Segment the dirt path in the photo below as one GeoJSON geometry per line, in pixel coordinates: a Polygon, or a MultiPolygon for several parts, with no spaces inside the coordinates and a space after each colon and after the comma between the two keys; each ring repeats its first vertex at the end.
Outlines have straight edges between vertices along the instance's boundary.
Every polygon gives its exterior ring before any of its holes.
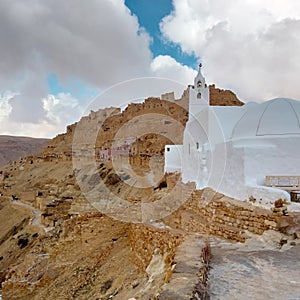
{"type": "Polygon", "coordinates": [[[32,206],[18,200],[17,201],[13,201],[12,204],[18,206],[24,207],[26,209],[30,210],[33,215],[33,216],[30,221],[30,225],[39,227],[45,230],[45,226],[41,224],[41,212],[37,209],[33,207],[32,206]]]}

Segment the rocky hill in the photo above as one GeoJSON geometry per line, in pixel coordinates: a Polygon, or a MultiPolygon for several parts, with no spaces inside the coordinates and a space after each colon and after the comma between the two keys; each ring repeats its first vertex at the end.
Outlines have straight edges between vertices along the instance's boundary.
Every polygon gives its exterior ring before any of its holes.
{"type": "Polygon", "coordinates": [[[9,136],[4,135],[0,135],[0,167],[1,167],[10,162],[19,159],[19,158],[37,154],[39,152],[44,148],[49,140],[47,139],[43,139],[27,137],[9,136]]]}
{"type": "MultiPolygon", "coordinates": [[[[164,146],[167,144],[182,144],[184,127],[188,119],[188,90],[185,90],[180,99],[175,100],[172,93],[168,94],[160,99],[151,97],[147,99],[142,103],[129,104],[127,108],[123,111],[118,108],[110,108],[91,113],[87,116],[83,117],[80,121],[67,127],[67,133],[59,135],[48,144],[48,148],[44,150],[43,154],[46,155],[58,154],[70,158],[72,154],[73,137],[77,127],[77,135],[81,134],[80,138],[82,142],[97,131],[97,136],[94,140],[95,154],[98,158],[101,154],[101,150],[107,150],[112,148],[112,144],[116,141],[116,136],[120,135],[121,130],[123,137],[123,142],[128,143],[132,143],[132,138],[136,138],[130,149],[130,162],[133,166],[147,170],[149,166],[150,157],[158,156],[162,157],[164,153],[164,146]]],[[[210,105],[235,105],[242,106],[244,103],[238,99],[234,93],[228,90],[219,89],[212,85],[210,87],[210,105]]]]}
{"type": "MultiPolygon", "coordinates": [[[[206,299],[210,250],[208,235],[237,242],[244,242],[250,237],[261,235],[270,229],[279,234],[275,246],[292,243],[288,238],[283,239],[278,227],[287,225],[281,217],[265,209],[257,208],[250,203],[235,200],[209,190],[199,191],[191,184],[182,185],[179,174],[163,174],[163,154],[165,143],[181,143],[184,126],[187,120],[188,96],[185,92],[180,100],[149,98],[142,103],[129,105],[123,112],[116,108],[110,108],[90,113],[75,124],[68,126],[66,133],[59,135],[48,143],[46,148],[38,154],[13,161],[0,170],[0,213],[2,226],[0,232],[0,276],[3,299],[63,299],[99,299],[161,299],[206,299]],[[125,138],[118,144],[118,134],[125,138]],[[153,171],[153,177],[148,176],[150,167],[153,171]],[[133,145],[126,144],[135,137],[133,145]],[[12,200],[11,194],[15,196],[21,200],[12,200]],[[141,176],[138,186],[136,175],[141,176]],[[125,166],[129,163],[133,171],[125,166]],[[117,158],[112,160],[112,153],[117,158]]],[[[212,86],[215,104],[241,104],[231,92],[219,90],[212,86]]],[[[297,235],[300,231],[300,226],[297,222],[289,232],[293,243],[298,243],[297,235]]]]}

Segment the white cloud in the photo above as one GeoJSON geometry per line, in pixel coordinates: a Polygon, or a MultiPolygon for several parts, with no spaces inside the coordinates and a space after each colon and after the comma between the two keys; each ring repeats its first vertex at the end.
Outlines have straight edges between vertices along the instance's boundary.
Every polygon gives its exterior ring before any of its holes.
{"type": "Polygon", "coordinates": [[[204,70],[209,81],[219,86],[233,89],[244,100],[265,100],[271,97],[283,96],[288,97],[300,98],[300,86],[297,82],[300,75],[300,2],[296,0],[289,0],[285,1],[275,0],[262,1],[258,0],[229,0],[225,1],[217,0],[174,0],[174,11],[162,20],[160,26],[166,40],[179,44],[183,51],[196,54],[204,63],[204,70]]]}
{"type": "Polygon", "coordinates": [[[52,124],[46,122],[42,122],[38,124],[36,123],[20,123],[12,122],[11,120],[7,120],[4,122],[0,122],[1,130],[1,134],[6,135],[27,136],[43,138],[51,138],[55,137],[58,133],[62,132],[60,126],[52,124]]]}
{"type": "Polygon", "coordinates": [[[196,71],[189,67],[181,64],[176,61],[175,59],[170,56],[166,55],[160,55],[156,57],[155,57],[151,63],[150,68],[154,75],[154,76],[167,78],[173,80],[178,81],[183,84],[186,85],[192,82],[196,74],[196,71]]]}
{"type": "MultiPolygon", "coordinates": [[[[31,124],[44,124],[45,120],[50,127],[61,122],[62,127],[68,124],[68,113],[63,120],[60,112],[67,113],[74,100],[72,96],[62,95],[50,96],[47,84],[47,76],[51,73],[55,73],[61,85],[72,86],[72,80],[88,87],[99,89],[104,89],[120,81],[150,74],[149,66],[152,59],[149,48],[150,38],[144,30],[139,26],[137,18],[133,16],[125,5],[124,1],[116,0],[103,1],[91,0],[87,3],[80,0],[50,1],[29,0],[25,3],[21,0],[1,0],[0,5],[0,51],[1,55],[0,66],[0,92],[7,90],[17,91],[19,95],[11,99],[8,131],[12,132],[23,126],[30,129],[31,124]]],[[[3,115],[7,110],[8,106],[3,106],[3,115]]],[[[2,123],[1,129],[2,133],[6,127],[2,123]]]]}
{"type": "Polygon", "coordinates": [[[10,101],[12,98],[18,94],[13,93],[9,91],[6,91],[2,96],[0,93],[0,122],[8,118],[12,110],[12,107],[10,101]]]}
{"type": "MultiPolygon", "coordinates": [[[[9,98],[2,96],[0,106],[1,133],[53,136],[64,130],[65,126],[79,119],[81,110],[89,99],[79,99],[73,90],[55,95],[50,95],[47,84],[47,75],[54,72],[62,86],[70,86],[72,81],[102,91],[117,83],[135,78],[153,76],[167,78],[177,82],[149,79],[128,82],[110,92],[102,97],[99,106],[124,105],[129,101],[176,90],[178,96],[187,84],[192,82],[196,72],[167,55],[159,55],[153,59],[149,47],[151,39],[125,5],[123,0],[91,0],[87,3],[80,0],[49,1],[27,0],[26,4],[21,0],[0,0],[0,70],[0,91],[10,90],[18,92],[9,98]]],[[[231,88],[245,99],[284,95],[296,97],[300,92],[296,81],[299,76],[299,24],[297,20],[300,9],[298,2],[290,0],[284,6],[280,0],[267,0],[263,2],[256,0],[174,0],[174,12],[162,21],[161,26],[165,39],[180,44],[184,51],[194,53],[204,61],[204,72],[209,81],[223,87],[231,88]]]]}
{"type": "Polygon", "coordinates": [[[77,120],[80,116],[81,109],[79,103],[78,99],[73,98],[70,93],[60,93],[56,96],[52,95],[48,95],[48,97],[42,99],[43,107],[46,112],[46,117],[51,124],[59,124],[64,123],[68,124],[77,120]]]}
{"type": "Polygon", "coordinates": [[[151,59],[151,54],[149,48],[149,36],[140,28],[136,17],[132,15],[125,5],[124,1],[116,0],[104,1],[90,0],[88,4],[80,0],[48,1],[28,0],[25,5],[22,0],[17,0],[12,3],[10,0],[2,0],[0,4],[0,35],[1,69],[0,80],[4,81],[5,78],[11,78],[15,83],[17,75],[22,74],[27,70],[33,69],[38,72],[37,76],[49,71],[56,73],[60,79],[65,80],[74,77],[95,85],[104,85],[111,84],[137,76],[144,75],[151,59]]]}
{"type": "Polygon", "coordinates": [[[26,136],[45,137],[51,138],[55,136],[59,133],[64,132],[66,125],[71,124],[78,120],[81,116],[82,108],[78,100],[68,93],[61,93],[55,96],[53,95],[49,95],[41,100],[43,108],[45,112],[45,118],[42,120],[26,121],[28,122],[19,121],[12,117],[13,107],[12,105],[13,101],[17,102],[20,94],[9,92],[11,91],[7,91],[1,95],[0,93],[0,122],[1,134],[10,135],[26,136]]]}
{"type": "MultiPolygon", "coordinates": [[[[114,84],[134,78],[152,76],[164,77],[178,81],[184,85],[192,81],[194,74],[193,70],[180,64],[168,56],[159,56],[153,59],[149,47],[151,39],[144,29],[139,26],[137,19],[124,4],[124,0],[112,0],[106,1],[90,0],[88,4],[80,0],[49,1],[29,0],[25,4],[23,0],[1,0],[0,5],[0,51],[1,55],[0,68],[0,91],[11,89],[19,94],[1,100],[0,105],[1,111],[0,116],[3,120],[0,133],[13,134],[25,134],[39,136],[43,134],[48,137],[64,131],[65,126],[79,119],[81,110],[89,99],[77,99],[73,91],[52,95],[48,92],[47,77],[50,73],[56,74],[61,85],[69,85],[72,80],[88,87],[104,90],[114,84]]],[[[148,79],[140,81],[132,81],[120,87],[126,90],[110,99],[102,97],[98,107],[124,104],[124,95],[131,100],[132,93],[139,98],[158,95],[165,92],[172,91],[173,86],[180,87],[182,93],[183,86],[166,81],[148,79]]]]}

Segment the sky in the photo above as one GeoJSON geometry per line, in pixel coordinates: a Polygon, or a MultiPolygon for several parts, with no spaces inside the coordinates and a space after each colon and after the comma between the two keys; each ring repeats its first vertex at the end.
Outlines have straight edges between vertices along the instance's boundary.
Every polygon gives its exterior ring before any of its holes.
{"type": "MultiPolygon", "coordinates": [[[[122,88],[122,94],[113,93],[113,100],[106,93],[127,82],[138,84],[143,96],[153,96],[145,78],[164,78],[178,82],[182,88],[193,81],[200,61],[203,65],[202,71],[208,83],[224,89],[231,89],[243,102],[256,101],[260,102],[277,97],[300,99],[300,86],[297,81],[300,76],[300,2],[296,0],[167,0],[91,0],[87,1],[75,0],[49,1],[31,0],[0,0],[0,134],[46,137],[52,137],[65,131],[65,126],[76,121],[84,114],[96,95],[102,95],[99,106],[124,105],[131,99],[122,88]]],[[[171,91],[172,86],[160,80],[156,92],[160,93],[171,91]]]]}

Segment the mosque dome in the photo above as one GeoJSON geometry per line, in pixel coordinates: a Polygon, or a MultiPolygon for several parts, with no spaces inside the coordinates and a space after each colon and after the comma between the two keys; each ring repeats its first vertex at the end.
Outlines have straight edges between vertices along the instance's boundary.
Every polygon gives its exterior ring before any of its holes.
{"type": "Polygon", "coordinates": [[[245,112],[233,128],[232,135],[232,139],[248,138],[261,136],[288,135],[300,135],[300,101],[283,98],[277,98],[260,104],[254,103],[246,104],[245,112]]]}

